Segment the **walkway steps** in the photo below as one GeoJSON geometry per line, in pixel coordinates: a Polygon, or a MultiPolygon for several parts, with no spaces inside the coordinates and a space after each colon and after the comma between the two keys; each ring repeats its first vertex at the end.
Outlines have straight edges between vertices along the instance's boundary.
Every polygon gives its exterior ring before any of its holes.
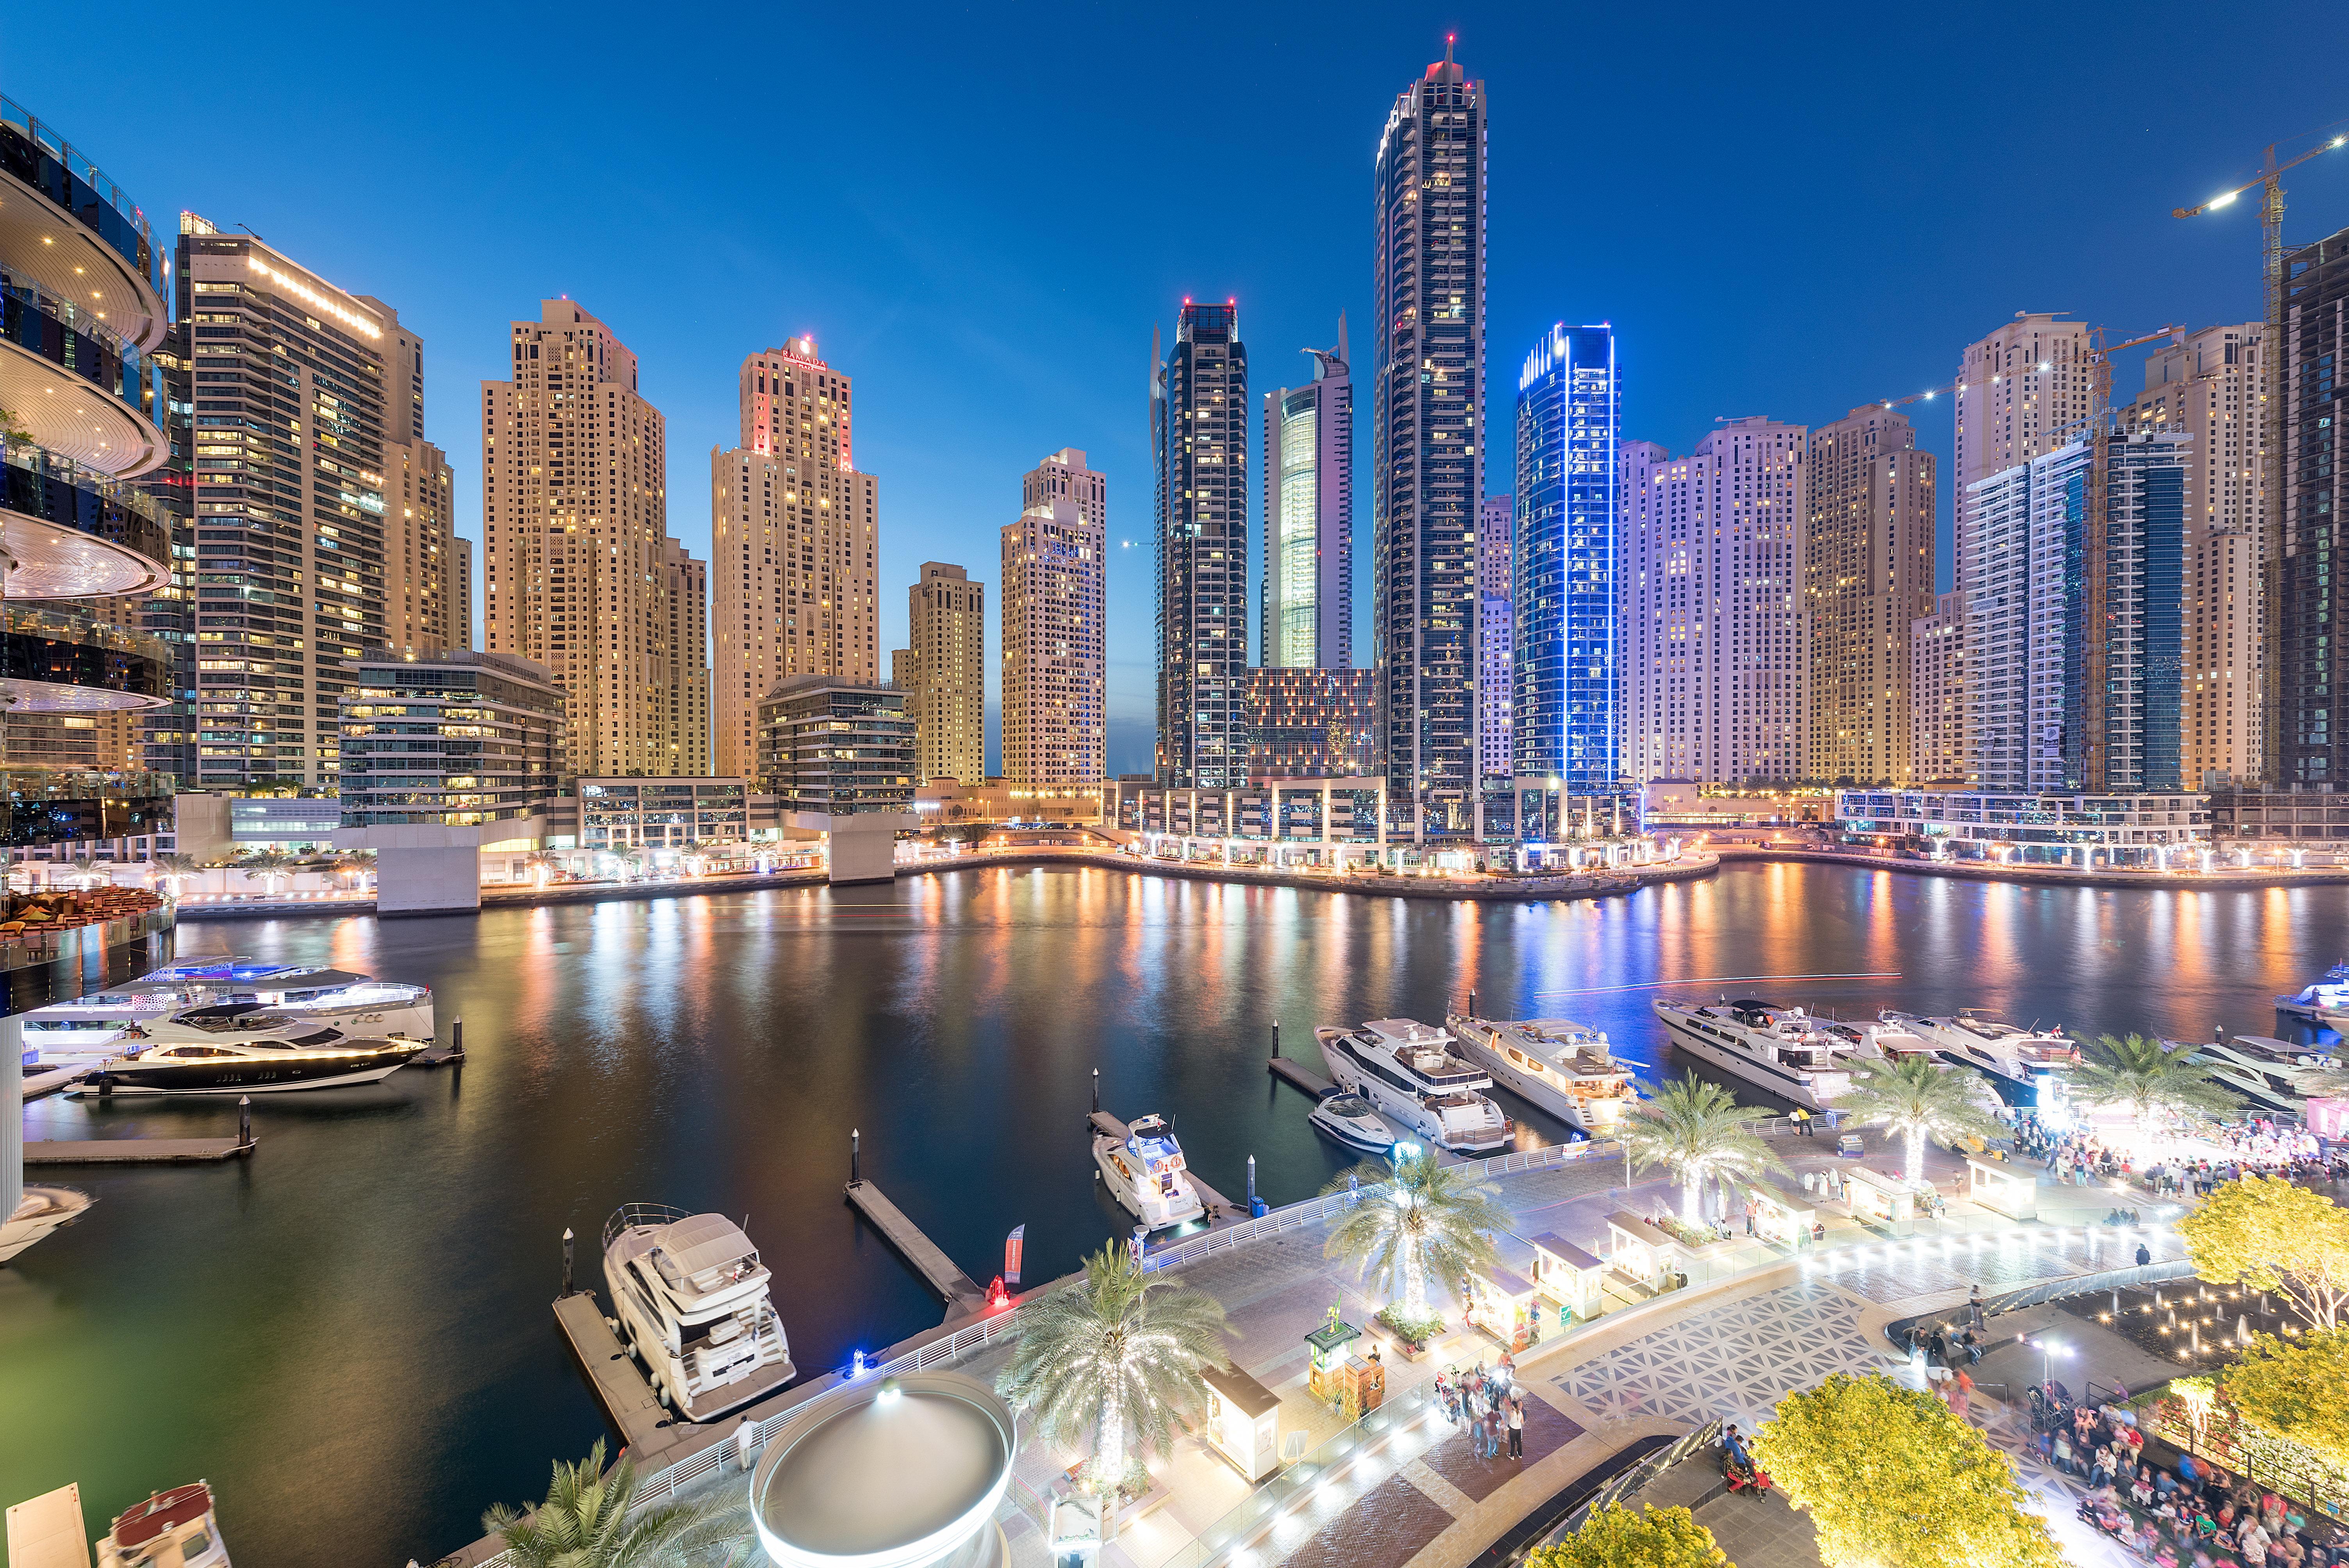
{"type": "Polygon", "coordinates": [[[852,1181],[844,1189],[847,1201],[881,1233],[948,1305],[950,1316],[981,1311],[986,1306],[985,1292],[869,1181],[852,1181]]]}
{"type": "Polygon", "coordinates": [[[553,1306],[560,1327],[602,1406],[637,1467],[645,1470],[648,1457],[675,1445],[680,1439],[679,1423],[661,1406],[650,1383],[606,1323],[599,1301],[592,1291],[583,1291],[556,1299],[553,1306]]]}
{"type": "MultiPolygon", "coordinates": [[[[1204,1180],[1196,1170],[1188,1166],[1186,1161],[1185,1173],[1208,1212],[1208,1230],[1247,1220],[1246,1209],[1225,1197],[1204,1180]]],[[[1094,1111],[1088,1118],[1091,1130],[1123,1142],[1130,1135],[1127,1124],[1107,1112],[1094,1111]]]]}
{"type": "Polygon", "coordinates": [[[87,1065],[70,1065],[38,1073],[27,1073],[23,1079],[23,1100],[27,1103],[65,1088],[89,1070],[87,1065]]]}
{"type": "Polygon", "coordinates": [[[1268,1071],[1319,1100],[1337,1093],[1336,1086],[1330,1080],[1299,1062],[1285,1057],[1273,1057],[1268,1063],[1268,1071]]]}
{"type": "Polygon", "coordinates": [[[242,1143],[234,1138],[185,1139],[123,1138],[95,1140],[64,1141],[34,1141],[24,1144],[24,1161],[27,1166],[57,1164],[213,1162],[252,1154],[258,1141],[242,1143]]]}

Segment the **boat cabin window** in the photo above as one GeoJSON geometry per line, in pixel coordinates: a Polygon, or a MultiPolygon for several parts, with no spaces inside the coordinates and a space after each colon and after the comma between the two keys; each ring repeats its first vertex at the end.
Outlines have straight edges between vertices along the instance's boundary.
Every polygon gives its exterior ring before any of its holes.
{"type": "Polygon", "coordinates": [[[180,1047],[159,1055],[165,1055],[176,1058],[200,1058],[225,1057],[233,1054],[224,1048],[196,1045],[180,1047]]]}

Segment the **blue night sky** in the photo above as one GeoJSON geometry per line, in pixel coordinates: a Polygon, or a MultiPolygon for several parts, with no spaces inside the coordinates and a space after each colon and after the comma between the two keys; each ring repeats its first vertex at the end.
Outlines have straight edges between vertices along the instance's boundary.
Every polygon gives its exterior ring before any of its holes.
{"type": "MultiPolygon", "coordinates": [[[[1152,719],[1147,346],[1185,295],[1237,298],[1256,390],[1299,382],[1346,310],[1366,368],[1371,156],[1392,99],[1458,30],[1460,58],[1491,92],[1490,383],[1495,439],[1487,488],[1506,490],[1516,369],[1533,336],[1554,319],[1613,322],[1625,370],[1625,435],[1687,450],[1722,417],[1760,413],[1809,424],[1952,378],[1961,346],[2021,309],[2065,311],[2124,335],[2260,315],[2256,201],[2184,223],[2169,214],[2242,179],[2264,146],[2349,116],[2340,15],[2303,5],[1802,8],[928,6],[576,6],[539,15],[501,6],[171,8],[16,0],[3,91],[53,122],[169,228],[181,207],[253,230],[330,280],[391,303],[428,345],[427,428],[459,469],[459,531],[479,542],[479,378],[502,373],[507,322],[564,293],[598,313],[642,358],[642,391],[668,418],[671,531],[708,555],[707,451],[732,440],[734,369],[744,355],[803,331],[857,384],[857,464],[881,479],[883,649],[903,640],[905,587],[926,558],[961,562],[995,588],[999,528],[1018,512],[1019,474],[1058,447],[1081,447],[1109,476],[1111,769],[1147,768],[1152,719]]],[[[2349,227],[2349,150],[2289,177],[2288,242],[2349,227]]],[[[1923,446],[1950,458],[1947,404],[1913,407],[1923,446]]],[[[1358,512],[1357,569],[1368,568],[1368,501],[1358,512]]]]}

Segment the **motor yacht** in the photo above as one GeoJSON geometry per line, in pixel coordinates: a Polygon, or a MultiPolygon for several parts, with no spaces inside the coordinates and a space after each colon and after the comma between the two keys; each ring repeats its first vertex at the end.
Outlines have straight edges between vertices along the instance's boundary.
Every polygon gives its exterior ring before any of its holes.
{"type": "Polygon", "coordinates": [[[0,1217],[0,1264],[4,1264],[57,1230],[78,1220],[94,1202],[88,1194],[68,1187],[44,1184],[25,1186],[22,1198],[12,1214],[0,1217]]]}
{"type": "Polygon", "coordinates": [[[186,1008],[150,1029],[140,1054],[98,1065],[64,1092],[72,1097],[263,1094],[347,1087],[380,1081],[428,1047],[422,1040],[352,1036],[300,1016],[251,1010],[241,1004],[220,1009],[186,1008]]]}
{"type": "Polygon", "coordinates": [[[200,1481],[159,1493],[114,1519],[109,1534],[98,1542],[98,1568],[228,1568],[231,1560],[221,1539],[209,1482],[200,1481]]]}
{"type": "Polygon", "coordinates": [[[1882,1014],[1875,1021],[1814,1020],[1819,1032],[1826,1037],[1839,1055],[1858,1061],[1879,1060],[1893,1064],[1911,1057],[1938,1060],[1938,1051],[1897,1014],[1882,1014]]]}
{"type": "Polygon", "coordinates": [[[2333,1025],[2323,1015],[2329,1013],[2349,1015],[2349,959],[2332,965],[2323,976],[2292,995],[2277,995],[2274,999],[2275,1010],[2281,1014],[2333,1025]]]}
{"type": "Polygon", "coordinates": [[[1674,1046],[1690,1056],[1749,1081],[1780,1098],[1813,1110],[1823,1110],[1850,1086],[1850,1073],[1834,1038],[1820,1030],[1820,1022],[1800,1008],[1751,999],[1704,1006],[1657,998],[1651,1005],[1674,1046]]]}
{"type": "Polygon", "coordinates": [[[1167,1124],[1156,1115],[1144,1115],[1129,1125],[1123,1140],[1097,1130],[1092,1141],[1099,1176],[1119,1203],[1154,1231],[1203,1219],[1206,1210],[1195,1188],[1185,1173],[1187,1165],[1179,1143],[1167,1124]]]}
{"type": "Polygon", "coordinates": [[[2349,1065],[2333,1053],[2318,1047],[2297,1046],[2269,1037],[2229,1034],[2213,1043],[2192,1046],[2193,1059],[2209,1080],[2248,1099],[2264,1109],[2305,1119],[2310,1098],[2340,1098],[2342,1090],[2333,1084],[2349,1079],[2349,1065]]]}
{"type": "Polygon", "coordinates": [[[190,1007],[234,1007],[289,1013],[351,1034],[410,1038],[429,1044],[434,1037],[433,993],[426,986],[380,981],[352,972],[234,957],[197,960],[167,966],[119,985],[26,1012],[23,1019],[25,1062],[28,1069],[94,1064],[143,1051],[152,1027],[190,1007]]]}
{"type": "Polygon", "coordinates": [[[1309,1118],[1315,1127],[1332,1139],[1348,1147],[1372,1156],[1390,1156],[1398,1140],[1370,1101],[1359,1095],[1339,1092],[1325,1096],[1317,1103],[1309,1118]]]}
{"type": "Polygon", "coordinates": [[[1609,1134],[1639,1102],[1631,1068],[1612,1057],[1605,1033],[1566,1020],[1499,1021],[1453,1016],[1446,1024],[1466,1061],[1489,1072],[1496,1083],[1588,1135],[1597,1137],[1609,1134]]]}
{"type": "Polygon", "coordinates": [[[1368,1099],[1380,1112],[1428,1140],[1455,1153],[1485,1154],[1506,1150],[1511,1140],[1512,1126],[1495,1102],[1479,1091],[1492,1087],[1492,1078],[1453,1051],[1454,1040],[1446,1032],[1409,1019],[1373,1020],[1353,1029],[1325,1027],[1314,1031],[1327,1065],[1340,1088],[1368,1099]]]}
{"type": "Polygon", "coordinates": [[[705,1422],[782,1387],[795,1376],[783,1329],[769,1301],[770,1274],[741,1228],[722,1214],[690,1214],[661,1205],[631,1203],[614,1212],[603,1234],[605,1281],[617,1312],[615,1330],[644,1366],[663,1404],[688,1422],[705,1422]]]}
{"type": "Polygon", "coordinates": [[[1890,1012],[1886,1018],[1901,1023],[1930,1044],[1945,1061],[1975,1068],[1989,1077],[2009,1105],[2040,1105],[2042,1087],[2049,1083],[2060,1087],[2068,1072],[2080,1065],[2083,1057],[2076,1043],[2064,1035],[2059,1027],[2044,1031],[2028,1029],[1986,1016],[1975,1009],[1961,1009],[1954,1017],[1932,1017],[1890,1012]]]}

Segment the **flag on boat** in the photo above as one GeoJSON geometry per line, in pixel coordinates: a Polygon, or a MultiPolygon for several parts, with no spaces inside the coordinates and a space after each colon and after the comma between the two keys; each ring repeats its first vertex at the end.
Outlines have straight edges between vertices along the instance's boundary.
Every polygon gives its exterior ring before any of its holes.
{"type": "Polygon", "coordinates": [[[1024,1223],[1012,1231],[1007,1237],[1003,1277],[1007,1284],[1015,1285],[1019,1283],[1024,1240],[1024,1223]]]}

